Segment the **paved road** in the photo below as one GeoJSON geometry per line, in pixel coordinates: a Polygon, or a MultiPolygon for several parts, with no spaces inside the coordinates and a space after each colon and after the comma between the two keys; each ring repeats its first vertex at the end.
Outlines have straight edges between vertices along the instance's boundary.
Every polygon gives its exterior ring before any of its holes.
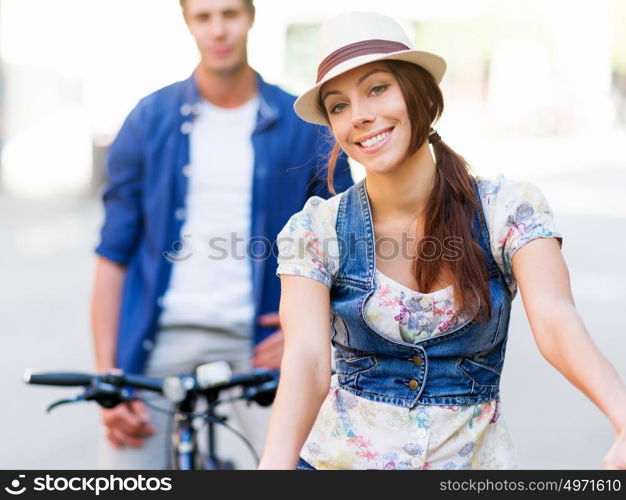
{"type": "MultiPolygon", "coordinates": [[[[61,408],[47,416],[44,408],[53,399],[67,396],[69,391],[51,388],[28,387],[20,380],[24,368],[91,370],[91,342],[89,330],[88,307],[93,261],[91,250],[95,246],[101,214],[98,202],[89,199],[54,202],[23,201],[0,196],[0,277],[0,316],[3,321],[0,372],[1,387],[5,400],[0,429],[0,468],[95,468],[97,464],[93,443],[99,428],[98,412],[94,405],[85,404],[61,408]]],[[[611,426],[598,409],[569,383],[538,354],[519,297],[515,300],[502,385],[503,413],[516,443],[523,468],[556,469],[598,468],[613,439],[611,426]]],[[[621,265],[626,249],[626,217],[581,216],[555,210],[558,224],[565,237],[563,251],[569,264],[576,304],[593,338],[626,380],[626,333],[623,326],[623,312],[626,308],[626,267],[621,265]]],[[[623,170],[610,168],[601,180],[604,186],[626,185],[623,170]]],[[[584,194],[586,187],[584,178],[575,187],[584,194]]],[[[585,363],[586,352],[580,352],[580,365],[585,363]]],[[[561,185],[559,178],[552,178],[552,186],[561,185]]],[[[246,456],[241,447],[234,455],[246,456]]],[[[565,205],[551,200],[555,208],[565,205]]]]}

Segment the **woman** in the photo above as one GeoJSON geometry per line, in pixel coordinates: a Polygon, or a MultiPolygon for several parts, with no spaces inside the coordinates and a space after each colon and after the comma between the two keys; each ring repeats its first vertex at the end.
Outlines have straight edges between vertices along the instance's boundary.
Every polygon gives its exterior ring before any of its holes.
{"type": "Polygon", "coordinates": [[[415,50],[396,22],[378,14],[350,13],[328,20],[321,29],[322,53],[316,85],[297,99],[294,109],[306,121],[328,125],[337,142],[328,169],[331,190],[333,163],[340,149],[366,168],[366,179],[328,201],[314,196],[292,217],[279,236],[279,269],[282,287],[280,317],[286,340],[281,376],[260,468],[443,469],[506,469],[518,467],[515,451],[500,411],[499,383],[504,360],[511,303],[518,285],[536,342],[543,356],[599,407],[614,425],[617,437],[602,465],[607,468],[626,468],[626,389],[613,368],[592,342],[574,306],[566,266],[560,251],[561,237],[555,228],[549,206],[536,186],[503,178],[492,180],[471,176],[463,159],[451,150],[431,127],[444,109],[439,85],[446,63],[437,55],[415,50]],[[335,347],[335,374],[331,376],[330,343],[335,347]],[[585,352],[585,363],[579,363],[579,352],[585,352]]]}

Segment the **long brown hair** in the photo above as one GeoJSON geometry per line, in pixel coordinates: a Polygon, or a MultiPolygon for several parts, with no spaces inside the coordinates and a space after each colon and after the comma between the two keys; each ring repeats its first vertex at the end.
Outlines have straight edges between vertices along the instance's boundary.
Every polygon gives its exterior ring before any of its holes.
{"type": "MultiPolygon", "coordinates": [[[[428,198],[424,215],[424,236],[417,244],[413,275],[420,290],[429,291],[443,271],[447,271],[452,282],[455,305],[458,312],[472,314],[477,311],[476,320],[485,322],[492,314],[487,269],[484,252],[472,236],[474,216],[480,208],[473,187],[474,179],[464,158],[456,153],[441,139],[432,144],[436,165],[436,174],[433,188],[428,198]],[[434,258],[426,252],[424,247],[430,242],[445,242],[451,239],[459,243],[460,259],[447,259],[442,251],[434,258]]],[[[439,87],[431,74],[420,66],[408,62],[396,60],[381,61],[395,77],[403,94],[411,124],[411,138],[406,157],[413,155],[427,140],[431,126],[440,116],[444,109],[443,97],[439,87]]],[[[340,151],[339,143],[334,143],[328,163],[327,185],[330,192],[334,194],[333,179],[335,164],[340,151]]],[[[326,110],[318,95],[318,108],[328,118],[326,110]]]]}

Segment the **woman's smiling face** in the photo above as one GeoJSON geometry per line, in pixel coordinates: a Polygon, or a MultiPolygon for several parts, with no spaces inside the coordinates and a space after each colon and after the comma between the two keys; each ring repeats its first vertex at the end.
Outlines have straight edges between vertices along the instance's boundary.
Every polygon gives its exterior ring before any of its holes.
{"type": "Polygon", "coordinates": [[[353,69],[328,81],[322,86],[320,93],[335,139],[348,156],[365,166],[368,171],[383,173],[392,171],[405,159],[411,136],[411,127],[404,98],[397,80],[384,64],[374,62],[353,69]]]}

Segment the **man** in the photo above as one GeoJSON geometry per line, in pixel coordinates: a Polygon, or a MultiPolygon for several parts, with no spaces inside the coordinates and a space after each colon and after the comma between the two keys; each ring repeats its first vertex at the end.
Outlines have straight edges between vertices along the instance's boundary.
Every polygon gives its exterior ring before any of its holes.
{"type": "MultiPolygon", "coordinates": [[[[318,168],[326,152],[321,130],[298,119],[292,109],[294,97],[267,83],[248,65],[246,43],[254,18],[253,0],[181,0],[184,18],[200,52],[200,62],[190,78],[164,88],[142,99],[128,116],[109,151],[107,166],[109,181],[104,193],[105,216],[97,258],[92,306],[92,324],[98,372],[116,369],[159,376],[190,371],[199,363],[226,358],[237,371],[256,367],[279,368],[284,345],[277,312],[280,292],[275,256],[269,246],[292,213],[298,212],[310,195],[329,196],[318,168]]],[[[106,436],[101,447],[102,468],[164,468],[166,464],[166,416],[149,410],[140,401],[102,410],[106,436]]],[[[259,453],[262,448],[269,409],[240,405],[233,408],[240,425],[259,453]]],[[[343,158],[336,171],[336,190],[341,192],[353,182],[343,158]]]]}

